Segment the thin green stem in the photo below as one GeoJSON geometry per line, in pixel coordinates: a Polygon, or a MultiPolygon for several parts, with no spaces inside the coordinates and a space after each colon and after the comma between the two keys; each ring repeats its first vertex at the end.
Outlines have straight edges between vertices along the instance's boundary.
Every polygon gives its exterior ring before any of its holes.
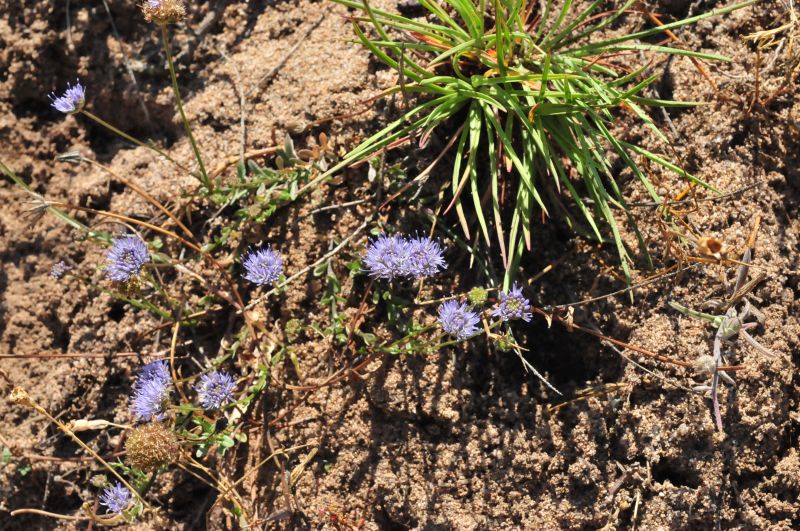
{"type": "Polygon", "coordinates": [[[213,190],[200,153],[184,110],[176,75],[172,56],[169,44],[168,30],[166,24],[161,24],[163,46],[164,48],[177,106],[180,113],[183,125],[191,145],[201,173],[200,180],[207,189],[209,193],[213,190]]]}
{"type": "Polygon", "coordinates": [[[190,170],[175,160],[162,150],[155,146],[141,141],[124,132],[112,125],[90,112],[85,110],[81,110],[80,113],[125,139],[139,146],[149,149],[162,156],[174,164],[179,168],[187,173],[191,173],[190,170]]]}
{"type": "Polygon", "coordinates": [[[143,497],[148,493],[159,473],[159,470],[154,470],[149,477],[146,482],[141,488],[140,495],[143,497]]]}

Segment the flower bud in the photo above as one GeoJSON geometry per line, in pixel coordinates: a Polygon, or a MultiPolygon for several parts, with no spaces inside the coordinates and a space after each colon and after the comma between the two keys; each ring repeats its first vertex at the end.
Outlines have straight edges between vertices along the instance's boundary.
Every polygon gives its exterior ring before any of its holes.
{"type": "Polygon", "coordinates": [[[488,297],[488,293],[486,289],[481,287],[475,287],[470,290],[468,294],[468,298],[471,304],[475,306],[479,306],[483,305],[486,301],[488,297]]]}

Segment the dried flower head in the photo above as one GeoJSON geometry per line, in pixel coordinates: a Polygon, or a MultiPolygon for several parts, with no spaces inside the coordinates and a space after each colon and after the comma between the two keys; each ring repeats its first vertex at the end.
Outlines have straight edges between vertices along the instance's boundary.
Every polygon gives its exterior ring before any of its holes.
{"type": "Polygon", "coordinates": [[[56,97],[55,93],[51,93],[49,96],[51,100],[51,106],[62,113],[71,114],[77,113],[83,109],[85,102],[85,87],[80,84],[79,80],[76,80],[75,85],[68,85],[63,95],[56,97]]]}
{"type": "Polygon", "coordinates": [[[396,277],[406,275],[406,263],[409,259],[409,243],[406,239],[399,235],[388,236],[384,234],[369,242],[364,260],[364,263],[370,276],[390,280],[396,277]]]}
{"type": "Polygon", "coordinates": [[[268,247],[249,252],[243,259],[242,263],[245,270],[244,278],[260,286],[267,285],[271,285],[280,278],[283,273],[283,261],[281,255],[268,247]]]}
{"type": "Polygon", "coordinates": [[[107,512],[114,513],[119,513],[126,509],[132,499],[132,493],[124,486],[118,481],[115,485],[106,487],[101,494],[98,501],[107,508],[107,512]]]}
{"type": "Polygon", "coordinates": [[[150,362],[142,368],[133,389],[133,394],[130,405],[131,412],[136,420],[148,422],[154,418],[161,419],[165,410],[169,403],[172,381],[168,366],[165,361],[150,362]]]}
{"type": "Polygon", "coordinates": [[[60,261],[52,265],[50,272],[51,277],[57,280],[61,279],[65,274],[73,269],[73,267],[68,265],[63,261],[60,261]]]}
{"type": "Polygon", "coordinates": [[[523,295],[521,287],[515,282],[510,292],[501,292],[499,295],[499,302],[495,307],[491,314],[494,317],[498,317],[505,321],[512,319],[521,319],[527,322],[530,321],[532,314],[529,309],[530,303],[527,298],[523,295]]]}
{"type": "Polygon", "coordinates": [[[438,320],[443,330],[447,333],[461,340],[467,339],[475,335],[481,331],[478,325],[480,321],[479,314],[473,310],[465,303],[461,303],[455,300],[445,301],[439,308],[438,313],[438,320]]]}
{"type": "Polygon", "coordinates": [[[137,235],[126,235],[114,239],[112,246],[106,255],[107,263],[105,268],[107,276],[112,280],[116,282],[126,282],[139,275],[144,264],[150,262],[150,255],[146,245],[137,235]]]}
{"type": "Polygon", "coordinates": [[[146,472],[152,471],[176,461],[180,448],[176,434],[159,422],[153,422],[133,429],[129,434],[126,443],[126,462],[146,472]]]}
{"type": "Polygon", "coordinates": [[[716,361],[713,356],[707,355],[701,355],[695,360],[694,365],[694,369],[697,374],[710,375],[716,372],[718,365],[716,361]]]}
{"type": "Polygon", "coordinates": [[[441,246],[437,241],[425,236],[419,237],[420,236],[408,240],[407,246],[407,257],[403,265],[403,274],[418,279],[430,277],[436,274],[441,270],[445,269],[447,264],[443,256],[443,250],[441,246]]]}
{"type": "Polygon", "coordinates": [[[142,11],[147,22],[155,22],[159,24],[169,24],[178,22],[187,16],[183,0],[145,0],[141,7],[142,11]]]}
{"type": "Polygon", "coordinates": [[[12,403],[29,407],[36,407],[35,403],[32,400],[26,390],[20,387],[15,387],[10,394],[8,398],[11,403],[12,403]]]}
{"type": "Polygon", "coordinates": [[[203,374],[200,379],[200,382],[195,386],[200,404],[207,410],[217,409],[224,405],[234,401],[234,393],[236,382],[232,376],[222,371],[216,371],[209,374],[203,374]]]}

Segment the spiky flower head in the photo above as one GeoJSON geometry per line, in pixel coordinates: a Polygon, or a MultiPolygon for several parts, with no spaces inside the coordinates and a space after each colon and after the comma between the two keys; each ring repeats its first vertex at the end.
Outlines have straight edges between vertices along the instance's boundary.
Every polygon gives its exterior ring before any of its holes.
{"type": "Polygon", "coordinates": [[[426,236],[418,236],[408,240],[407,246],[407,256],[403,268],[403,274],[418,279],[430,277],[436,274],[441,270],[445,269],[447,264],[443,256],[443,250],[440,244],[436,241],[426,236]]]}
{"type": "Polygon", "coordinates": [[[126,460],[128,464],[136,467],[145,472],[154,471],[175,461],[181,448],[175,433],[159,422],[153,422],[135,428],[130,432],[126,441],[126,460]]]}
{"type": "Polygon", "coordinates": [[[131,412],[136,420],[148,422],[154,418],[159,419],[164,418],[164,412],[169,403],[172,381],[168,366],[165,361],[150,362],[142,368],[134,386],[130,406],[131,412]]]}
{"type": "Polygon", "coordinates": [[[532,314],[529,310],[530,304],[527,298],[523,295],[521,286],[514,282],[510,292],[501,292],[499,295],[499,300],[491,314],[494,317],[498,317],[505,321],[512,319],[521,319],[527,322],[530,321],[532,314]]]}
{"type": "Polygon", "coordinates": [[[195,386],[200,404],[207,410],[217,409],[226,404],[234,401],[234,392],[236,383],[233,377],[225,372],[219,371],[214,372],[202,375],[199,383],[195,386]]]}
{"type": "Polygon", "coordinates": [[[51,106],[62,113],[69,114],[77,113],[83,109],[85,102],[85,87],[81,84],[79,80],[76,80],[75,85],[67,85],[67,88],[63,94],[57,97],[54,92],[49,95],[51,101],[51,106]]]}
{"type": "Polygon", "coordinates": [[[406,264],[409,259],[409,243],[405,238],[400,235],[394,235],[390,236],[383,234],[369,242],[364,259],[364,263],[371,277],[391,280],[396,277],[406,275],[406,264]]]}
{"type": "Polygon", "coordinates": [[[477,326],[480,322],[480,318],[478,313],[470,308],[466,303],[459,302],[455,300],[450,300],[445,302],[439,307],[438,314],[438,320],[443,330],[447,333],[461,340],[465,340],[475,335],[480,332],[480,328],[477,326]]]}
{"type": "Polygon", "coordinates": [[[243,259],[242,263],[245,270],[244,278],[260,286],[267,285],[271,285],[278,280],[283,273],[283,260],[280,254],[268,247],[249,252],[243,259]]]}
{"type": "Polygon", "coordinates": [[[105,268],[107,276],[113,281],[118,282],[126,282],[131,280],[138,276],[143,266],[151,260],[150,255],[146,245],[137,235],[126,235],[113,240],[112,246],[106,255],[107,263],[105,268]]]}
{"type": "Polygon", "coordinates": [[[126,509],[132,499],[132,494],[129,489],[128,489],[119,482],[116,482],[113,486],[109,485],[104,489],[99,498],[99,502],[107,508],[107,512],[114,513],[119,513],[126,509]]]}
{"type": "Polygon", "coordinates": [[[169,24],[177,22],[185,18],[186,14],[185,8],[183,0],[145,0],[141,6],[142,11],[147,22],[153,21],[159,24],[169,24]]]}
{"type": "Polygon", "coordinates": [[[50,272],[50,276],[56,280],[60,280],[65,274],[73,269],[73,267],[68,265],[63,261],[60,261],[52,265],[50,272]]]}

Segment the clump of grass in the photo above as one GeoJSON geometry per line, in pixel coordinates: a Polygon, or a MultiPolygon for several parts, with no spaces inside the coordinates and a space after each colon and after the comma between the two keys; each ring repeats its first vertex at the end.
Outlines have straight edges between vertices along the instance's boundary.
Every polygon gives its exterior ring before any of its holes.
{"type": "Polygon", "coordinates": [[[612,211],[615,207],[627,213],[624,198],[611,167],[615,157],[634,173],[655,202],[661,199],[637,160],[639,156],[708,188],[712,187],[658,154],[628,142],[612,132],[619,120],[614,110],[625,110],[649,126],[661,140],[667,141],[645,111],[646,106],[677,107],[697,104],[648,98],[642,93],[658,76],[648,74],[648,64],[630,67],[629,60],[642,52],[679,55],[708,60],[727,61],[723,56],[643,43],[642,39],[754,4],[752,0],[653,28],[608,38],[602,32],[635,7],[635,0],[628,0],[615,10],[603,11],[599,0],[582,9],[574,8],[572,0],[565,0],[558,9],[552,0],[446,0],[442,3],[420,0],[425,16],[415,19],[375,9],[363,0],[334,0],[362,13],[351,20],[357,39],[379,59],[399,73],[400,83],[384,94],[422,95],[403,115],[354,149],[343,161],[344,165],[406,140],[418,139],[423,148],[435,128],[446,122],[457,130],[456,156],[451,178],[452,202],[467,239],[474,235],[463,205],[464,191],[469,190],[479,230],[488,246],[497,238],[506,271],[504,286],[508,287],[524,250],[530,250],[534,207],[547,217],[558,210],[573,228],[603,241],[603,222],[608,226],[627,277],[630,259],[612,211]],[[513,209],[503,204],[504,173],[516,174],[513,209]],[[558,198],[563,186],[580,212],[581,223],[558,198]],[[490,220],[497,237],[490,236],[490,220]]]}

